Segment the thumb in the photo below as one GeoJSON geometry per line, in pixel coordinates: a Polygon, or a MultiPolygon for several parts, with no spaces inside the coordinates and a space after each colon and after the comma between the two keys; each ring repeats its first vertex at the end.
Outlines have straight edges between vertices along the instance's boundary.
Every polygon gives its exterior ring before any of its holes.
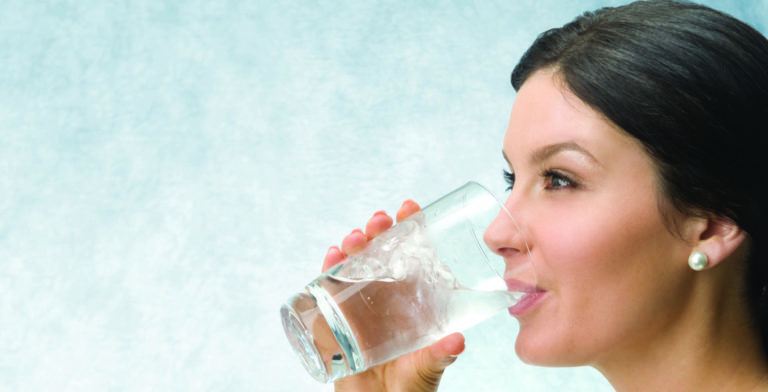
{"type": "Polygon", "coordinates": [[[418,376],[424,384],[431,386],[437,387],[444,370],[457,359],[457,355],[464,351],[465,345],[465,339],[463,335],[459,333],[455,333],[445,337],[426,349],[420,351],[415,364],[418,376]]]}

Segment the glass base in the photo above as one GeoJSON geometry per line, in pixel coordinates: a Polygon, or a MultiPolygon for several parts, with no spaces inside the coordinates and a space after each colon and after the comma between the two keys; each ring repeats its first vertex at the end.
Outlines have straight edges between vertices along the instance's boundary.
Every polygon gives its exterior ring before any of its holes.
{"type": "Polygon", "coordinates": [[[328,293],[319,284],[311,284],[306,287],[307,292],[296,294],[285,304],[281,308],[281,318],[285,333],[294,351],[300,357],[302,364],[314,379],[326,383],[357,373],[365,369],[358,346],[350,329],[339,310],[328,293]]]}
{"type": "Polygon", "coordinates": [[[320,354],[314,342],[314,338],[306,326],[302,323],[301,318],[294,308],[286,304],[281,307],[281,317],[284,330],[289,341],[292,347],[299,357],[303,365],[309,374],[315,379],[321,382],[329,382],[328,372],[320,354]]]}

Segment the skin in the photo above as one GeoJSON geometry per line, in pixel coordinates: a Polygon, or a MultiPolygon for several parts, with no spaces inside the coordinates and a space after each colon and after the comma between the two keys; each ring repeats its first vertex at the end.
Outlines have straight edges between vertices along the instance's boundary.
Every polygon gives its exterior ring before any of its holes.
{"type": "MultiPolygon", "coordinates": [[[[522,359],[529,362],[557,366],[579,365],[615,350],[627,350],[626,344],[642,347],[667,327],[686,305],[692,280],[684,261],[693,249],[690,243],[666,229],[665,222],[658,210],[656,178],[651,162],[638,143],[618,130],[572,96],[565,93],[551,73],[536,73],[522,88],[512,112],[504,143],[504,153],[517,180],[506,204],[526,229],[540,288],[547,291],[544,299],[532,313],[519,316],[522,328],[516,348],[522,359]],[[610,323],[594,315],[611,315],[610,323]]],[[[485,240],[501,251],[517,246],[496,238],[495,230],[489,230],[485,240]]],[[[689,227],[684,226],[685,236],[690,238],[689,227]]]]}
{"type": "MultiPolygon", "coordinates": [[[[515,177],[506,204],[522,228],[524,235],[498,222],[488,228],[484,240],[511,265],[528,256],[535,268],[541,293],[533,305],[517,316],[521,326],[515,345],[517,354],[528,363],[550,366],[592,366],[602,372],[617,391],[735,391],[768,390],[765,376],[768,372],[757,332],[751,326],[746,301],[740,296],[748,236],[729,220],[702,212],[688,216],[670,209],[660,213],[667,200],[660,190],[656,166],[638,142],[572,95],[554,70],[544,68],[531,75],[517,94],[502,150],[515,177]],[[693,250],[705,253],[710,261],[706,270],[697,273],[688,267],[687,259],[693,250]],[[523,251],[527,242],[530,257],[523,251]]],[[[374,391],[435,391],[442,372],[464,348],[464,338],[457,334],[446,338],[432,346],[336,383],[337,391],[369,390],[374,391]]],[[[325,269],[365,247],[368,241],[392,225],[392,218],[377,212],[367,224],[365,233],[358,229],[345,238],[340,249],[333,246],[326,257],[325,269]]],[[[403,218],[418,210],[418,204],[406,201],[397,216],[403,218]]]]}
{"type": "MultiPolygon", "coordinates": [[[[755,330],[751,329],[745,301],[739,296],[747,237],[737,226],[719,217],[705,214],[685,215],[670,208],[664,216],[659,208],[666,201],[659,189],[658,175],[653,162],[640,143],[575,97],[552,69],[535,72],[520,89],[511,113],[503,149],[516,181],[505,204],[523,226],[540,287],[545,293],[535,307],[518,316],[521,329],[515,345],[518,355],[529,363],[551,366],[591,365],[601,371],[617,390],[747,390],[760,384],[766,369],[755,330]],[[687,257],[696,250],[709,256],[709,268],[697,273],[687,266],[687,257]]],[[[486,242],[513,261],[520,251],[519,239],[511,238],[504,229],[492,226],[486,234],[486,242]]]]}

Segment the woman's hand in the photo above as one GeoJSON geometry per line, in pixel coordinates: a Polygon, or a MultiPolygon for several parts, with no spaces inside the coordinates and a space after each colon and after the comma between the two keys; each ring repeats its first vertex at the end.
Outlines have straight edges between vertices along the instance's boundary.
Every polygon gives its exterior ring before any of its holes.
{"type": "MultiPolygon", "coordinates": [[[[361,373],[338,380],[335,384],[336,392],[351,391],[369,391],[373,392],[382,391],[436,391],[442,375],[447,366],[454,362],[456,358],[464,349],[464,337],[459,333],[453,333],[430,346],[403,356],[387,363],[376,366],[361,373]]],[[[369,241],[392,226],[394,220],[382,211],[379,211],[367,222],[365,232],[357,229],[344,238],[340,249],[335,246],[330,247],[323,263],[323,271],[343,261],[347,255],[355,254],[365,248],[369,241]]],[[[419,211],[419,205],[408,199],[401,206],[396,216],[398,222],[419,211]]]]}

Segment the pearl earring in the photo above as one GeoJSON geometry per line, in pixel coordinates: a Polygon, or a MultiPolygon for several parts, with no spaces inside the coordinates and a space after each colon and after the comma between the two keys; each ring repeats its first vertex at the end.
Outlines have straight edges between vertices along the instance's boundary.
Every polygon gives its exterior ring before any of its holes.
{"type": "Polygon", "coordinates": [[[706,268],[708,264],[708,260],[707,255],[701,252],[695,251],[689,256],[688,263],[690,268],[696,271],[700,271],[706,268]]]}

